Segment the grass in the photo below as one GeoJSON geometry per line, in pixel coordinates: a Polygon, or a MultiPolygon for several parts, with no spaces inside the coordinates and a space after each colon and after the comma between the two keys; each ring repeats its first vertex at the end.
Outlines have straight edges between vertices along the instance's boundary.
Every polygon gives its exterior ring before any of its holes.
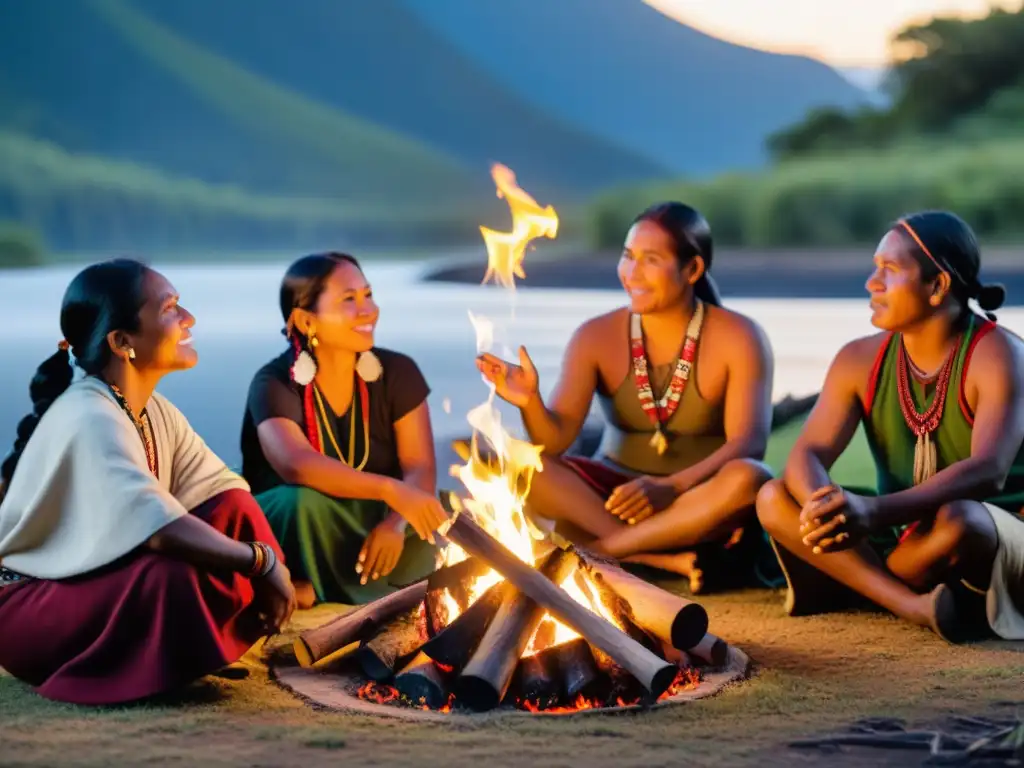
{"type": "MultiPolygon", "coordinates": [[[[713,698],[643,714],[573,719],[500,720],[488,717],[442,726],[388,720],[313,707],[288,694],[269,678],[266,668],[256,662],[248,679],[234,682],[208,677],[174,697],[143,705],[95,710],[44,701],[20,683],[0,673],[0,721],[4,726],[4,765],[41,766],[71,764],[101,768],[124,763],[326,767],[343,760],[362,765],[417,766],[440,764],[455,768],[511,762],[552,766],[776,765],[790,766],[813,762],[822,755],[786,748],[786,741],[820,734],[868,716],[901,717],[912,723],[931,722],[950,714],[1011,714],[1023,710],[1024,653],[1007,642],[951,647],[930,633],[880,613],[851,613],[793,619],[783,615],[781,591],[750,590],[699,599],[709,612],[712,631],[747,652],[757,665],[751,680],[731,686],[713,698]]],[[[870,459],[860,434],[836,466],[836,479],[862,486],[870,476],[870,459]]],[[[295,632],[323,623],[340,608],[321,606],[297,615],[288,632],[270,643],[270,650],[288,646],[295,632]]],[[[768,461],[778,467],[801,426],[799,420],[775,432],[768,461]]],[[[843,764],[842,755],[831,754],[829,764],[843,764]]]]}
{"type": "MultiPolygon", "coordinates": [[[[4,763],[11,766],[149,764],[329,766],[343,759],[362,765],[418,766],[443,763],[454,768],[509,762],[550,766],[602,766],[717,765],[793,764],[808,756],[785,748],[785,741],[840,728],[861,717],[885,715],[922,723],[949,714],[984,714],[1001,702],[1015,702],[1023,708],[1024,654],[1000,643],[952,648],[931,634],[884,615],[867,613],[791,619],[782,615],[780,594],[754,590],[701,599],[710,613],[712,630],[745,650],[758,664],[753,679],[730,687],[714,698],[644,714],[552,720],[504,721],[488,718],[442,726],[394,721],[313,708],[280,689],[258,665],[247,680],[230,682],[207,677],[175,698],[138,706],[98,710],[80,709],[43,700],[15,680],[0,675],[0,721],[4,726],[4,763]]],[[[323,623],[337,608],[324,605],[297,618],[297,627],[323,623]]]]}

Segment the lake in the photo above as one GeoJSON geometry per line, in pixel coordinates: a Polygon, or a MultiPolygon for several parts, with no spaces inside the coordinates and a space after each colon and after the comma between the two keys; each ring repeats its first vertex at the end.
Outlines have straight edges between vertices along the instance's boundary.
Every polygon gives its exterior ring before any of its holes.
{"type": "MultiPolygon", "coordinates": [[[[515,292],[500,288],[421,281],[429,263],[390,262],[364,265],[382,311],[376,343],[411,355],[419,364],[432,388],[430,400],[436,438],[441,442],[468,432],[465,412],[487,399],[488,391],[472,363],[477,348],[469,312],[495,320],[497,347],[507,353],[524,344],[538,366],[544,393],[553,386],[564,346],[572,332],[584,319],[622,304],[621,291],[519,287],[515,292]]],[[[239,433],[247,388],[254,371],[284,348],[277,295],[286,262],[237,266],[155,266],[175,284],[185,305],[198,319],[193,332],[200,361],[195,369],[166,377],[159,389],[185,413],[199,433],[229,464],[239,461],[239,433]]],[[[867,299],[762,298],[725,297],[729,306],[758,320],[764,328],[776,354],[775,398],[818,392],[830,359],[847,340],[871,332],[867,299]]],[[[17,422],[29,410],[28,383],[38,363],[53,352],[60,337],[59,308],[64,289],[79,267],[0,273],[0,419],[0,457],[8,452],[17,422]]],[[[1024,333],[1024,306],[1002,309],[999,322],[1019,333],[1024,333]]],[[[506,422],[519,428],[518,415],[505,407],[506,422]]]]}

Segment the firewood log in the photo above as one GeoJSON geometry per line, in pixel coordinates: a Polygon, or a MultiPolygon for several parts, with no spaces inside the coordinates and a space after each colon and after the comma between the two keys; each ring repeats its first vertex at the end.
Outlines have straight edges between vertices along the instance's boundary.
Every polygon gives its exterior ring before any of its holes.
{"type": "Polygon", "coordinates": [[[698,644],[688,650],[688,654],[703,661],[707,664],[717,667],[724,666],[726,662],[729,648],[727,643],[714,635],[707,632],[698,644]]]}
{"type": "Polygon", "coordinates": [[[451,623],[422,645],[423,652],[441,666],[460,672],[472,655],[496,613],[506,594],[514,593],[514,587],[503,580],[491,587],[451,623]]]}
{"type": "Polygon", "coordinates": [[[424,579],[366,605],[361,606],[317,628],[301,633],[293,644],[295,655],[301,666],[306,667],[353,642],[366,639],[380,626],[400,614],[416,607],[423,601],[428,582],[424,579]]]}
{"type": "Polygon", "coordinates": [[[558,666],[558,647],[548,647],[543,650],[519,660],[510,691],[518,701],[528,701],[534,706],[543,709],[556,705],[559,700],[561,687],[561,678],[558,666]]]}
{"type": "MultiPolygon", "coordinates": [[[[653,702],[673,683],[677,671],[676,667],[645,648],[609,622],[578,603],[560,587],[528,564],[522,561],[464,514],[458,514],[438,532],[457,544],[468,553],[481,558],[527,596],[535,600],[565,624],[573,628],[593,645],[604,651],[643,685],[646,699],[653,702]]],[[[449,495],[443,492],[440,496],[443,502],[450,505],[449,495]]]]}
{"type": "MultiPolygon", "coordinates": [[[[494,709],[503,700],[521,656],[544,615],[544,609],[532,599],[517,590],[506,593],[497,613],[490,623],[477,648],[455,683],[456,696],[458,700],[477,710],[494,709]]],[[[578,564],[577,557],[557,548],[550,555],[540,570],[540,574],[555,584],[560,584],[578,564]]]]}
{"type": "Polygon", "coordinates": [[[432,709],[440,709],[446,705],[448,697],[448,675],[442,670],[421,650],[395,677],[394,686],[403,696],[413,702],[422,704],[432,709]]]}
{"type": "Polygon", "coordinates": [[[658,638],[681,650],[687,650],[700,643],[708,628],[708,618],[706,610],[701,605],[669,592],[627,572],[610,560],[580,548],[576,548],[592,580],[618,594],[629,606],[631,617],[636,624],[658,638]]]}
{"type": "Polygon", "coordinates": [[[391,622],[377,629],[373,635],[362,642],[354,657],[366,676],[377,682],[385,682],[393,676],[396,668],[400,668],[418,651],[425,639],[425,630],[420,612],[422,604],[401,615],[391,622]]]}

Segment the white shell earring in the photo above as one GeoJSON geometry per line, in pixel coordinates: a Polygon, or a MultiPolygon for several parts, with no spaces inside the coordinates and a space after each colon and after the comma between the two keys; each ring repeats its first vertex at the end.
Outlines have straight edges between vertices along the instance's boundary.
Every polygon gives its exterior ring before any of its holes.
{"type": "Polygon", "coordinates": [[[378,357],[371,350],[360,354],[357,360],[356,369],[359,376],[366,382],[373,382],[379,379],[383,372],[383,367],[378,357]]]}

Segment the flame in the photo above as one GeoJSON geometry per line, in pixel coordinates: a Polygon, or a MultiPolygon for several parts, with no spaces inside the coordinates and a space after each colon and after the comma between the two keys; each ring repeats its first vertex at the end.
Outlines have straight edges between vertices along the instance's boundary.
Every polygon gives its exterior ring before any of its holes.
{"type": "MultiPolygon", "coordinates": [[[[524,562],[535,562],[535,542],[545,536],[525,515],[525,503],[534,473],[543,470],[541,459],[543,447],[512,437],[503,427],[500,413],[495,406],[495,393],[492,386],[487,401],[471,410],[466,417],[474,430],[469,454],[464,465],[452,467],[452,475],[460,479],[468,492],[468,498],[453,500],[455,507],[468,511],[476,522],[524,562]]],[[[534,239],[541,237],[553,238],[557,235],[559,220],[552,206],[542,207],[516,183],[515,173],[505,166],[496,163],[490,170],[499,196],[508,202],[512,218],[512,231],[500,232],[484,227],[480,227],[488,255],[488,266],[483,282],[494,282],[514,291],[516,277],[525,278],[523,262],[527,248],[534,239]]],[[[578,638],[577,632],[547,614],[527,646],[526,655],[578,638]],[[554,638],[538,647],[537,637],[554,638]]],[[[491,351],[495,344],[495,327],[491,319],[469,312],[469,319],[474,329],[478,354],[491,351]]],[[[578,603],[613,621],[602,604],[580,586],[572,572],[561,585],[578,603]]],[[[468,586],[470,602],[474,601],[503,578],[492,569],[468,586]]],[[[448,545],[444,564],[453,565],[467,557],[457,545],[448,545]]],[[[460,614],[459,606],[449,593],[443,596],[450,622],[460,614]]]]}
{"type": "Polygon", "coordinates": [[[502,164],[494,164],[490,172],[497,187],[497,196],[507,201],[512,214],[513,226],[511,232],[500,232],[481,226],[480,230],[488,252],[488,266],[483,282],[487,283],[493,277],[499,285],[514,289],[515,277],[526,279],[522,265],[527,247],[531,241],[539,237],[555,238],[557,234],[559,221],[553,206],[540,207],[533,198],[517,185],[514,172],[502,164]]]}

